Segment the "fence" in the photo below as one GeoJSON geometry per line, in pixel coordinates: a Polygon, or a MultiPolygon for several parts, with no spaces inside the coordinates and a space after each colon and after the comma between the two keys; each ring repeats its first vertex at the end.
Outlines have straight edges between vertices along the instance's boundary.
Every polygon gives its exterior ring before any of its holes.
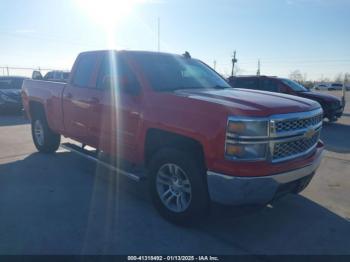
{"type": "Polygon", "coordinates": [[[0,66],[0,76],[21,76],[30,77],[32,76],[32,72],[36,70],[36,71],[40,71],[42,75],[45,75],[47,72],[55,70],[63,70],[61,69],[53,69],[37,67],[32,67],[34,68],[28,67],[14,67],[4,66],[0,66]]]}

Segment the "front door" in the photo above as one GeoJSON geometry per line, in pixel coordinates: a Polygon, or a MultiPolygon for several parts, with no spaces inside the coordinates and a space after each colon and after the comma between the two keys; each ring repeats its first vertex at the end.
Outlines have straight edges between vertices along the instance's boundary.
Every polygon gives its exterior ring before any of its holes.
{"type": "Polygon", "coordinates": [[[90,117],[91,121],[89,130],[90,136],[99,149],[126,160],[132,160],[136,149],[136,137],[138,133],[140,120],[140,103],[141,99],[139,94],[140,90],[138,82],[135,76],[127,65],[121,59],[117,59],[117,54],[113,52],[105,56],[102,60],[97,78],[95,99],[96,101],[95,105],[91,105],[90,117]]]}

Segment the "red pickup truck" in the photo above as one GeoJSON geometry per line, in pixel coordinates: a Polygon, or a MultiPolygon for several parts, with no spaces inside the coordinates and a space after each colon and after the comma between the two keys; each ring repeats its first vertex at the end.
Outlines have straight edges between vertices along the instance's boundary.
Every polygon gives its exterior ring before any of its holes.
{"type": "Polygon", "coordinates": [[[163,216],[174,222],[185,223],[201,217],[208,209],[211,200],[225,204],[266,204],[287,193],[298,193],[307,186],[319,165],[324,145],[319,139],[322,122],[322,108],[315,101],[288,95],[254,90],[232,89],[222,77],[204,63],[189,56],[139,51],[96,51],[81,53],[74,64],[68,83],[62,83],[32,80],[25,80],[22,93],[24,108],[31,121],[33,141],[40,152],[53,153],[59,148],[61,135],[95,148],[112,159],[120,173],[136,177],[148,177],[151,196],[156,207],[163,216]]]}

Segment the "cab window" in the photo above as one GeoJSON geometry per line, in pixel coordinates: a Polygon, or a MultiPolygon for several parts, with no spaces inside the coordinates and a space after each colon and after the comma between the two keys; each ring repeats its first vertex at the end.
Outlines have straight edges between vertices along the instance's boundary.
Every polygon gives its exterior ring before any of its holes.
{"type": "Polygon", "coordinates": [[[89,87],[91,77],[92,77],[95,68],[96,60],[96,56],[91,54],[85,54],[87,55],[82,55],[79,59],[79,61],[76,69],[74,74],[73,83],[75,86],[82,87],[89,87]]]}
{"type": "Polygon", "coordinates": [[[278,92],[279,90],[278,91],[278,86],[277,82],[273,79],[263,78],[265,79],[261,79],[260,88],[260,90],[272,92],[278,92]]]}
{"type": "Polygon", "coordinates": [[[254,89],[258,89],[258,80],[255,78],[237,78],[234,85],[235,88],[254,89]]]}
{"type": "Polygon", "coordinates": [[[128,93],[133,93],[137,92],[140,88],[137,78],[131,69],[123,59],[116,56],[110,56],[108,55],[104,57],[100,67],[99,73],[97,78],[96,89],[107,89],[113,86],[128,93]]]}

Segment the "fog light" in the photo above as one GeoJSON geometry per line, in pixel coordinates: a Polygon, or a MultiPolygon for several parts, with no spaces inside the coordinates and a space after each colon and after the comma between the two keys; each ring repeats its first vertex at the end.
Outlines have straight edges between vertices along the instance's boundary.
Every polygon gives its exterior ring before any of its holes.
{"type": "Polygon", "coordinates": [[[244,152],[244,147],[241,145],[239,145],[227,144],[226,149],[226,154],[233,156],[239,156],[243,154],[244,152]]]}
{"type": "Polygon", "coordinates": [[[246,144],[233,144],[227,143],[226,146],[226,156],[232,159],[251,160],[262,160],[266,158],[267,150],[267,143],[246,144]]]}

